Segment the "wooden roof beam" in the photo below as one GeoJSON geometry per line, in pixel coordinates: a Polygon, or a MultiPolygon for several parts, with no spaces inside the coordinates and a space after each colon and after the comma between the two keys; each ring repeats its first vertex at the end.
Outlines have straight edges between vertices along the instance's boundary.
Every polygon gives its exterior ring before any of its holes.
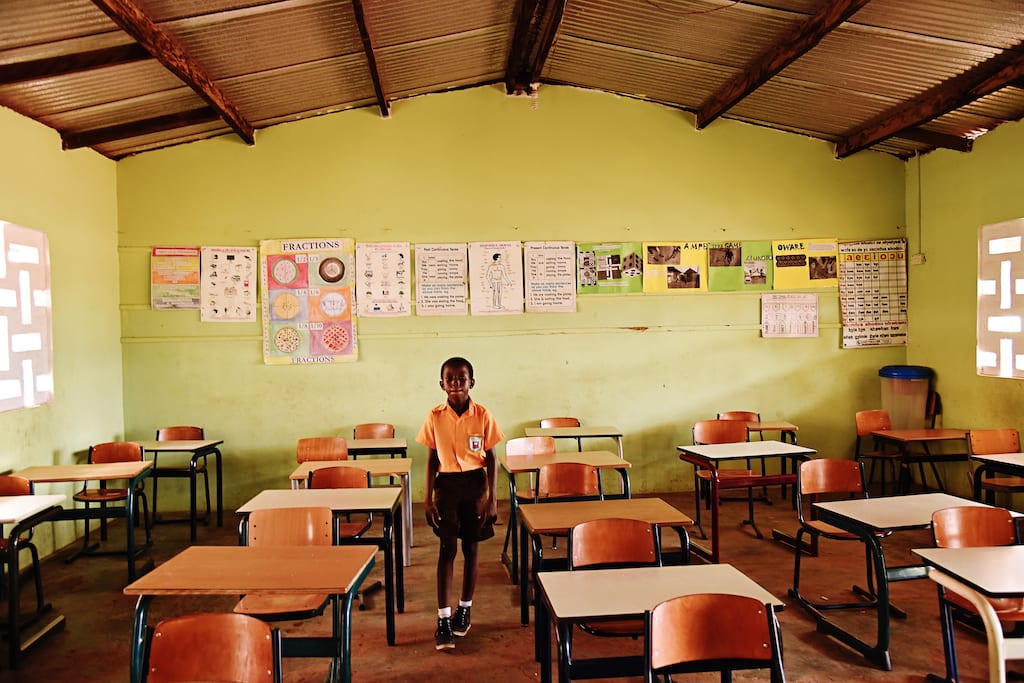
{"type": "Polygon", "coordinates": [[[826,3],[818,12],[762,52],[741,72],[732,77],[702,104],[696,113],[696,129],[702,129],[780,72],[787,66],[813,48],[827,35],[865,5],[870,0],[839,0],[826,3]]]}
{"type": "Polygon", "coordinates": [[[133,43],[84,52],[0,65],[0,86],[78,73],[100,68],[146,60],[153,57],[140,45],[133,43]]]}
{"type": "Polygon", "coordinates": [[[852,132],[836,144],[836,158],[844,158],[890,137],[897,136],[903,131],[934,119],[1017,82],[1024,76],[1024,56],[1019,45],[957,76],[937,85],[918,96],[887,111],[852,132]]]}
{"type": "Polygon", "coordinates": [[[520,0],[517,4],[517,16],[515,29],[506,70],[505,81],[507,94],[532,93],[533,85],[538,81],[555,38],[564,12],[565,0],[520,0]]]}
{"type": "Polygon", "coordinates": [[[934,148],[940,148],[963,152],[970,152],[973,147],[973,139],[931,131],[920,128],[909,128],[899,132],[894,137],[924,144],[934,148]]]}
{"type": "Polygon", "coordinates": [[[362,42],[368,65],[368,69],[372,80],[379,108],[383,117],[387,119],[390,115],[389,101],[383,88],[370,33],[368,29],[362,0],[352,0],[352,5],[362,42]]]}
{"type": "Polygon", "coordinates": [[[62,133],[62,143],[65,150],[95,146],[119,140],[151,134],[183,127],[216,121],[221,118],[218,112],[209,107],[203,107],[198,109],[136,121],[130,123],[73,133],[62,133]]]}
{"type": "Polygon", "coordinates": [[[91,0],[95,4],[164,66],[191,88],[249,145],[254,145],[254,129],[205,71],[186,51],[177,38],[161,29],[130,0],[91,0]]]}

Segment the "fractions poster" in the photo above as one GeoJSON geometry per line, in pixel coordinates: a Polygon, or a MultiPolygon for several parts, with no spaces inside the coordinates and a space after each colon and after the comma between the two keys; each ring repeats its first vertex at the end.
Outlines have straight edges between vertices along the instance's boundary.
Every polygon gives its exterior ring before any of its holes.
{"type": "Polygon", "coordinates": [[[200,249],[196,247],[153,247],[151,251],[151,308],[156,309],[200,309],[200,249]]]}
{"type": "Polygon", "coordinates": [[[772,245],[770,241],[745,241],[741,242],[708,242],[708,286],[710,291],[746,291],[769,290],[773,289],[772,245]]]}
{"type": "Polygon", "coordinates": [[[473,242],[468,245],[470,281],[470,306],[473,315],[496,315],[519,314],[523,312],[523,282],[522,247],[520,241],[504,241],[500,242],[473,242]]]}
{"type": "Polygon", "coordinates": [[[54,386],[52,371],[52,320],[48,239],[45,233],[0,220],[0,412],[52,403],[54,386]]]}
{"type": "Polygon", "coordinates": [[[978,254],[977,331],[976,368],[979,375],[994,377],[1024,379],[1024,335],[1021,330],[1024,319],[1024,218],[982,226],[979,231],[978,254]]]}
{"type": "Polygon", "coordinates": [[[884,346],[899,346],[907,344],[907,314],[908,300],[906,258],[906,242],[901,239],[843,242],[839,245],[840,263],[840,275],[839,279],[843,342],[843,348],[854,348],[884,346]]]}
{"type": "Polygon", "coordinates": [[[764,293],[762,297],[762,337],[779,337],[783,338],[818,337],[818,294],[786,294],[764,293]]]}
{"type": "Polygon", "coordinates": [[[344,238],[268,240],[260,242],[263,328],[264,340],[264,362],[270,364],[336,363],[355,360],[357,356],[356,317],[353,310],[352,286],[354,253],[352,240],[344,238]]]}
{"type": "Polygon", "coordinates": [[[792,240],[772,241],[772,249],[774,260],[774,289],[788,289],[829,288],[838,286],[838,273],[837,262],[838,252],[836,239],[800,239],[792,240]]]}
{"type": "Polygon", "coordinates": [[[707,245],[703,242],[681,242],[660,241],[643,243],[644,264],[643,271],[643,292],[648,293],[707,291],[707,245]]]}
{"type": "Polygon", "coordinates": [[[577,290],[579,294],[608,294],[639,293],[643,291],[643,267],[642,246],[640,242],[617,242],[613,243],[577,243],[577,290]]]}
{"type": "Polygon", "coordinates": [[[385,317],[408,316],[411,312],[411,255],[409,242],[391,242],[387,243],[356,243],[356,286],[359,316],[385,317]]]}
{"type": "Polygon", "coordinates": [[[202,322],[256,322],[257,292],[258,285],[257,272],[258,255],[256,247],[201,247],[201,298],[200,317],[202,322]]]}
{"type": "Polygon", "coordinates": [[[576,312],[576,294],[575,243],[568,241],[549,241],[547,242],[528,242],[524,244],[525,305],[527,312],[576,312]]]}
{"type": "Polygon", "coordinates": [[[416,298],[416,314],[424,316],[467,315],[467,246],[464,242],[453,244],[415,244],[416,298]]]}

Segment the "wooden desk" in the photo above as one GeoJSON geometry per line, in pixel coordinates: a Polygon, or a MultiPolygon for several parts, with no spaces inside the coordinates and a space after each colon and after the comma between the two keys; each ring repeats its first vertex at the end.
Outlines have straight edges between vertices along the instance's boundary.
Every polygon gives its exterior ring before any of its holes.
{"type": "Polygon", "coordinates": [[[113,518],[126,518],[126,549],[129,580],[137,579],[136,558],[135,527],[134,522],[137,503],[136,490],[150,473],[152,466],[152,461],[132,462],[39,466],[30,467],[14,473],[34,483],[78,482],[126,479],[128,495],[124,506],[115,506],[62,509],[55,519],[60,520],[83,520],[113,518]]]}
{"type": "MultiPolygon", "coordinates": [[[[973,488],[972,495],[975,500],[981,501],[982,487],[983,480],[986,476],[994,474],[1003,474],[1011,476],[1024,476],[1024,453],[1008,453],[1002,454],[971,455],[970,458],[980,463],[975,469],[973,477],[973,488]]],[[[994,494],[990,491],[990,496],[994,494]]]]}
{"type": "Polygon", "coordinates": [[[519,571],[518,543],[519,533],[519,519],[517,513],[519,505],[517,494],[516,475],[525,473],[536,474],[541,466],[555,462],[568,462],[586,464],[598,469],[599,477],[601,469],[614,469],[619,473],[622,490],[621,496],[627,498],[631,496],[628,470],[632,466],[629,462],[607,451],[586,451],[582,452],[562,452],[550,454],[512,455],[498,455],[500,468],[505,472],[509,482],[510,500],[510,518],[505,547],[511,546],[510,555],[503,550],[501,561],[508,567],[512,583],[516,584],[519,571]]]}
{"type": "Polygon", "coordinates": [[[309,546],[288,548],[287,552],[271,547],[239,547],[191,546],[124,589],[125,594],[139,596],[133,620],[130,667],[132,683],[142,683],[148,610],[153,597],[169,595],[226,595],[284,593],[290,594],[323,593],[332,595],[332,633],[331,637],[283,639],[283,656],[320,656],[332,658],[332,681],[351,682],[351,609],[353,597],[373,566],[375,549],[365,546],[309,546]]]}
{"type": "MultiPolygon", "coordinates": [[[[719,490],[731,488],[747,488],[751,486],[796,485],[796,470],[799,462],[816,453],[813,449],[773,440],[717,444],[677,446],[680,460],[694,465],[695,469],[705,469],[711,472],[710,486],[711,528],[711,550],[697,544],[692,544],[693,552],[713,563],[718,563],[720,556],[719,510],[719,490]],[[786,466],[782,466],[780,474],[720,479],[717,468],[722,461],[776,458],[793,461],[792,474],[786,472],[786,466]]],[[[701,498],[699,485],[695,485],[696,513],[696,522],[703,538],[707,537],[700,525],[701,498]]],[[[751,501],[748,519],[743,522],[752,526],[759,539],[762,535],[754,523],[751,501]]]]}
{"type": "Polygon", "coordinates": [[[328,507],[338,515],[348,513],[368,513],[381,514],[384,521],[383,538],[377,539],[364,537],[354,540],[353,544],[373,544],[384,551],[387,642],[390,646],[395,644],[395,612],[404,612],[403,525],[400,512],[401,490],[395,487],[379,487],[360,489],[335,489],[265,490],[244,504],[237,512],[243,516],[242,535],[247,527],[248,514],[255,510],[294,507],[328,507]]]}
{"type": "Polygon", "coordinates": [[[797,437],[796,433],[800,427],[792,423],[784,421],[752,421],[746,422],[748,433],[757,433],[762,440],[765,432],[779,432],[780,440],[784,442],[788,441],[793,444],[797,444],[797,437]]]}
{"type": "Polygon", "coordinates": [[[557,439],[589,439],[608,438],[615,439],[617,443],[618,457],[623,458],[622,431],[616,427],[610,426],[581,426],[579,427],[550,427],[546,428],[536,427],[529,427],[524,430],[526,436],[530,437],[537,436],[547,436],[557,439]]]}
{"type": "Polygon", "coordinates": [[[891,609],[889,602],[889,582],[924,578],[927,572],[923,565],[887,567],[878,532],[930,528],[932,512],[947,507],[973,505],[983,505],[974,501],[942,493],[930,493],[913,495],[845,500],[830,502],[814,503],[821,521],[852,533],[865,543],[871,558],[876,584],[877,633],[874,645],[865,642],[826,618],[824,614],[811,609],[817,621],[817,630],[835,638],[862,654],[870,661],[888,672],[892,667],[889,650],[891,609]]]}
{"type": "Polygon", "coordinates": [[[312,470],[326,467],[341,466],[354,466],[370,471],[371,477],[396,476],[401,478],[403,495],[402,499],[404,530],[405,567],[411,565],[411,548],[413,544],[412,497],[411,482],[411,474],[412,460],[404,457],[400,459],[374,459],[359,461],[308,461],[299,464],[290,476],[291,488],[296,489],[304,487],[312,470]]]}
{"type": "Polygon", "coordinates": [[[935,464],[940,462],[967,461],[967,430],[951,429],[922,428],[918,429],[879,430],[872,431],[872,436],[880,441],[895,445],[901,452],[899,482],[899,491],[903,493],[909,492],[911,483],[910,468],[915,461],[920,470],[922,487],[927,488],[924,471],[924,463],[929,462],[940,490],[945,492],[945,488],[935,464]],[[964,441],[964,452],[955,454],[931,454],[928,450],[928,444],[952,441],[964,441]],[[925,450],[923,454],[911,453],[910,446],[920,443],[925,450]]]}
{"type": "Polygon", "coordinates": [[[0,530],[7,524],[15,525],[7,535],[7,545],[3,560],[7,574],[7,596],[8,604],[7,633],[10,668],[17,670],[21,654],[50,632],[64,630],[65,616],[53,612],[50,604],[42,602],[39,595],[35,611],[24,619],[20,607],[20,572],[18,539],[40,523],[55,519],[62,509],[60,505],[67,497],[62,494],[45,495],[0,496],[0,530]],[[45,617],[45,621],[26,635],[22,629],[33,625],[45,617]]]}
{"type": "Polygon", "coordinates": [[[373,456],[388,455],[394,459],[396,455],[402,458],[407,458],[407,440],[403,438],[379,438],[357,439],[346,439],[350,458],[356,459],[361,455],[373,456]]]}
{"type": "MultiPolygon", "coordinates": [[[[143,446],[144,453],[153,453],[153,468],[156,470],[159,453],[191,454],[189,463],[190,481],[190,539],[193,544],[196,540],[197,500],[197,467],[198,459],[207,455],[213,455],[215,460],[217,524],[223,526],[222,454],[219,448],[223,440],[148,440],[136,442],[143,446]]],[[[154,480],[153,521],[156,522],[156,485],[154,480]]]]}
{"type": "Polygon", "coordinates": [[[724,593],[754,597],[770,605],[777,611],[784,608],[784,603],[734,567],[727,564],[553,572],[545,572],[539,576],[537,620],[538,657],[541,665],[541,682],[551,682],[550,623],[554,626],[558,651],[559,682],[569,681],[574,676],[581,678],[643,676],[643,656],[620,657],[583,660],[572,658],[570,634],[575,624],[606,619],[640,618],[662,601],[678,596],[705,593],[724,593]]]}
{"type": "Polygon", "coordinates": [[[521,534],[520,597],[521,623],[526,626],[529,622],[529,592],[531,584],[530,577],[536,595],[536,579],[542,568],[543,563],[541,535],[564,535],[577,524],[594,519],[619,518],[639,519],[654,524],[660,528],[667,527],[674,529],[679,537],[683,563],[688,561],[689,538],[685,528],[693,524],[690,518],[660,498],[642,498],[598,501],[553,502],[542,505],[532,505],[518,508],[522,527],[521,534]]]}

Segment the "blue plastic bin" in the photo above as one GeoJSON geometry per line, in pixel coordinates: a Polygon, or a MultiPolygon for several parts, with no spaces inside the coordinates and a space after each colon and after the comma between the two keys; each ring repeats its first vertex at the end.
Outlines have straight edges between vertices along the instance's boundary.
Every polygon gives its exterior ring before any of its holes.
{"type": "Polygon", "coordinates": [[[881,379],[881,406],[889,413],[893,429],[916,429],[925,427],[927,397],[933,372],[929,367],[910,365],[889,365],[881,368],[878,373],[881,379]]]}

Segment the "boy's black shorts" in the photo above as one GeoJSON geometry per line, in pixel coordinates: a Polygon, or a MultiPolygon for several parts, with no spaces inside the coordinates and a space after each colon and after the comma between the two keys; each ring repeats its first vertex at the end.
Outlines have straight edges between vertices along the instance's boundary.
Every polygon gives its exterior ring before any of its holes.
{"type": "Polygon", "coordinates": [[[432,530],[440,538],[460,538],[465,542],[483,541],[494,536],[493,523],[497,520],[487,518],[488,486],[486,470],[482,468],[465,472],[437,473],[435,481],[435,498],[440,521],[438,527],[432,530]]]}

